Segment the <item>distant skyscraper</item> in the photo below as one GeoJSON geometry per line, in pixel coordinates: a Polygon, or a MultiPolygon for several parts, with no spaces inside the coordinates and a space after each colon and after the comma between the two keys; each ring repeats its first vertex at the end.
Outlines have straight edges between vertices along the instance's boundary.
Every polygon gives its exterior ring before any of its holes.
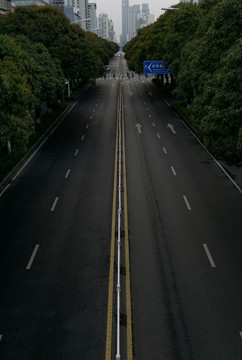
{"type": "Polygon", "coordinates": [[[138,15],[140,12],[140,5],[132,5],[134,6],[129,6],[128,19],[128,36],[127,41],[131,40],[134,36],[136,36],[138,25],[138,15]]]}
{"type": "Polygon", "coordinates": [[[109,22],[108,15],[103,13],[101,13],[98,18],[98,36],[99,36],[107,40],[109,39],[109,22]]]}
{"type": "Polygon", "coordinates": [[[129,4],[129,0],[122,0],[122,31],[121,40],[120,38],[121,45],[123,45],[127,42],[128,38],[128,18],[129,4]]]}
{"type": "Polygon", "coordinates": [[[1,0],[0,3],[0,13],[1,15],[5,14],[10,11],[12,10],[11,1],[9,0],[1,0]]]}
{"type": "Polygon", "coordinates": [[[92,32],[97,33],[97,28],[96,11],[96,7],[97,9],[96,3],[88,3],[88,10],[87,19],[90,19],[87,22],[87,30],[92,32]]]}

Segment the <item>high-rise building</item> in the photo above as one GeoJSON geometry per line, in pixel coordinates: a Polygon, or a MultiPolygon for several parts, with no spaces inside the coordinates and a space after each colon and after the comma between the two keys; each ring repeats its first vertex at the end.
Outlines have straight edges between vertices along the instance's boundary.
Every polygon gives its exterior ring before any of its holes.
{"type": "Polygon", "coordinates": [[[107,40],[109,39],[109,33],[108,35],[109,27],[109,22],[108,15],[103,13],[101,13],[98,18],[98,36],[99,36],[107,40]]]}
{"type": "Polygon", "coordinates": [[[113,22],[112,20],[109,20],[109,40],[114,42],[116,41],[115,36],[115,34],[113,22]]]}
{"type": "Polygon", "coordinates": [[[140,12],[140,5],[132,5],[134,6],[129,6],[128,17],[128,36],[127,41],[128,41],[134,37],[135,36],[136,36],[138,25],[138,15],[140,12]]]}
{"type": "Polygon", "coordinates": [[[86,24],[87,26],[87,31],[91,31],[92,32],[97,33],[97,25],[96,8],[97,8],[96,3],[88,3],[88,8],[87,19],[89,19],[86,24]]]}
{"type": "Polygon", "coordinates": [[[120,38],[120,42],[122,46],[123,45],[127,42],[128,36],[128,14],[129,4],[129,0],[122,0],[122,34],[120,38]]]}
{"type": "Polygon", "coordinates": [[[12,0],[11,2],[13,7],[22,6],[27,6],[34,5],[43,6],[48,5],[50,4],[50,0],[12,0]]]}
{"type": "Polygon", "coordinates": [[[147,3],[142,3],[142,13],[146,15],[147,17],[149,14],[149,4],[147,3]]]}
{"type": "Polygon", "coordinates": [[[149,25],[155,22],[155,16],[152,14],[148,14],[147,23],[147,25],[149,25]]]}
{"type": "MultiPolygon", "coordinates": [[[[145,3],[144,2],[141,6],[137,5],[129,6],[128,11],[128,33],[126,38],[126,42],[132,39],[137,33],[137,29],[142,28],[154,22],[154,15],[149,14],[149,4],[145,3]]],[[[124,44],[125,42],[121,43],[124,44]]]]}
{"type": "Polygon", "coordinates": [[[5,14],[10,11],[12,10],[11,1],[9,0],[0,0],[0,13],[1,15],[5,14]]]}

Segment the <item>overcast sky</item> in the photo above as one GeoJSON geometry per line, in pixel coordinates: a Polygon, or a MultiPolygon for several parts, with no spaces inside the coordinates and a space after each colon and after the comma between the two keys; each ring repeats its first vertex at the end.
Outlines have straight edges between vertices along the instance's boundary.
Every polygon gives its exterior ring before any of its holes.
{"type": "MultiPolygon", "coordinates": [[[[121,8],[122,0],[89,0],[89,2],[95,2],[97,5],[97,16],[102,12],[108,14],[109,18],[113,20],[114,25],[114,29],[116,33],[117,40],[119,43],[119,37],[122,31],[122,12],[121,8]]],[[[164,12],[160,9],[163,7],[169,7],[179,3],[179,0],[129,0],[130,5],[146,3],[150,4],[149,5],[150,13],[155,15],[155,20],[164,12]]]]}

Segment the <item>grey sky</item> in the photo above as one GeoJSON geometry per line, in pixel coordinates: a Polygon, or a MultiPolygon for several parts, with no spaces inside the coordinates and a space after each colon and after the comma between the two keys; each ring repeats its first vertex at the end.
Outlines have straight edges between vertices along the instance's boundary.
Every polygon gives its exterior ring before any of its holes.
{"type": "MultiPolygon", "coordinates": [[[[89,0],[89,2],[95,2],[97,5],[97,15],[102,12],[108,14],[109,18],[113,20],[114,24],[114,28],[117,37],[117,41],[119,41],[119,37],[121,33],[122,29],[122,17],[121,6],[122,0],[89,0]]],[[[179,0],[129,0],[130,5],[137,4],[145,3],[149,3],[150,13],[155,15],[155,20],[164,12],[160,9],[163,7],[168,7],[179,3],[179,0]]]]}

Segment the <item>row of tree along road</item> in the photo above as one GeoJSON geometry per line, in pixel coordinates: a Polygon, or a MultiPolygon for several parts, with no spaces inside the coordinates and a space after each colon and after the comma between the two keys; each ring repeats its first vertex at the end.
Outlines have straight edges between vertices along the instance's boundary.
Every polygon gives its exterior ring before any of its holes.
{"type": "Polygon", "coordinates": [[[9,150],[12,158],[16,154],[20,155],[26,152],[38,126],[31,115],[35,110],[38,117],[41,104],[46,103],[50,109],[55,102],[63,98],[65,83],[69,82],[71,87],[80,83],[85,84],[103,74],[104,66],[119,48],[117,44],[103,39],[92,33],[83,31],[77,24],[71,24],[66,16],[57,8],[49,6],[40,7],[36,6],[17,7],[14,12],[0,17],[0,157],[9,150]]]}
{"type": "Polygon", "coordinates": [[[168,10],[153,24],[139,31],[137,36],[127,43],[124,48],[129,68],[137,72],[143,72],[143,60],[165,60],[165,64],[172,70],[175,76],[176,88],[172,92],[171,96],[185,100],[191,106],[187,116],[199,137],[214,156],[231,164],[241,165],[242,157],[242,118],[241,114],[242,74],[241,68],[242,60],[242,39],[241,35],[242,23],[242,0],[204,0],[198,5],[187,3],[181,3],[175,6],[180,10],[168,10]]]}

